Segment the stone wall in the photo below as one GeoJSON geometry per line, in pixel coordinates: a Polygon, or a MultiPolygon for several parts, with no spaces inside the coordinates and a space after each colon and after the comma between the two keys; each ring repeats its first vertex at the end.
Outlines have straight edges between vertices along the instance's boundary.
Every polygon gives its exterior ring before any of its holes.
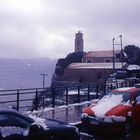
{"type": "Polygon", "coordinates": [[[63,80],[65,81],[78,82],[93,82],[102,81],[102,82],[107,80],[108,76],[113,73],[113,69],[74,69],[66,68],[64,72],[63,80]]]}

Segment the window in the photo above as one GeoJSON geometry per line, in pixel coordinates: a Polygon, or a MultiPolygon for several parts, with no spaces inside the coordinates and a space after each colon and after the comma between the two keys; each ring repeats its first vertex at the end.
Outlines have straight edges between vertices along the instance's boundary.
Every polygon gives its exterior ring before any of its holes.
{"type": "Polygon", "coordinates": [[[0,126],[13,126],[17,127],[26,128],[31,124],[31,122],[23,118],[21,118],[23,117],[16,114],[8,113],[2,113],[4,114],[0,114],[0,126]]]}
{"type": "Polygon", "coordinates": [[[111,60],[109,59],[105,59],[106,64],[107,63],[111,62],[111,60]]]}
{"type": "Polygon", "coordinates": [[[123,102],[126,102],[130,100],[131,94],[132,93],[126,93],[128,92],[124,93],[123,94],[123,102]]]}
{"type": "Polygon", "coordinates": [[[136,99],[137,104],[140,104],[140,92],[136,92],[138,93],[135,93],[136,99]]]}
{"type": "Polygon", "coordinates": [[[92,60],[91,59],[87,59],[86,62],[88,63],[92,63],[92,60]]]}

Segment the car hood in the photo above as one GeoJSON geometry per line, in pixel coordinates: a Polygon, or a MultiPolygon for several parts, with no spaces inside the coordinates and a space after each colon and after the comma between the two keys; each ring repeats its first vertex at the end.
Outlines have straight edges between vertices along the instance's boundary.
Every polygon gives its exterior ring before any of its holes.
{"type": "Polygon", "coordinates": [[[95,106],[90,106],[90,107],[85,109],[84,112],[85,113],[86,113],[91,116],[94,115],[100,118],[102,118],[106,116],[110,116],[114,115],[118,116],[122,115],[120,116],[125,116],[128,112],[129,110],[130,112],[131,107],[127,104],[123,104],[119,102],[115,102],[110,100],[106,101],[102,100],[103,101],[99,101],[95,106]]]}
{"type": "Polygon", "coordinates": [[[112,115],[119,116],[127,116],[129,111],[131,111],[131,107],[126,105],[120,104],[122,105],[118,105],[114,107],[105,114],[105,116],[114,116],[112,115]]]}

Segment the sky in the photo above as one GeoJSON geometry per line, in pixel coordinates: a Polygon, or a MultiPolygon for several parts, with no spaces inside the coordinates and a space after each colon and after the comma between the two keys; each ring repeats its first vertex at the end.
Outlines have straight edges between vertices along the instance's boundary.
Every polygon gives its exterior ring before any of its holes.
{"type": "MultiPolygon", "coordinates": [[[[0,58],[33,58],[48,57],[54,59],[66,57],[66,55],[74,51],[74,43],[75,33],[79,31],[83,31],[84,45],[84,52],[99,50],[108,50],[112,49],[112,40],[115,36],[115,43],[118,44],[120,43],[119,35],[122,35],[123,43],[123,47],[129,45],[133,45],[140,46],[140,0],[0,0],[0,58]]],[[[114,49],[118,49],[121,47],[117,44],[114,49]]]]}

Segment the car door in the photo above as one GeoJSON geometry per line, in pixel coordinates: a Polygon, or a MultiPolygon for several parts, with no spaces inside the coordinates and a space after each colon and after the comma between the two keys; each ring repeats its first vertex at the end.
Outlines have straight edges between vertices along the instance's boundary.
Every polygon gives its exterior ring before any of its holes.
{"type": "Polygon", "coordinates": [[[135,91],[132,103],[132,114],[133,118],[131,119],[133,119],[133,123],[136,125],[140,124],[140,91],[136,92],[135,91]]]}
{"type": "Polygon", "coordinates": [[[27,133],[28,130],[27,130],[30,123],[31,122],[29,122],[18,115],[17,114],[9,113],[3,112],[5,113],[0,113],[0,131],[1,137],[0,139],[18,139],[16,138],[20,139],[19,138],[21,139],[28,135],[28,131],[27,133]]]}

